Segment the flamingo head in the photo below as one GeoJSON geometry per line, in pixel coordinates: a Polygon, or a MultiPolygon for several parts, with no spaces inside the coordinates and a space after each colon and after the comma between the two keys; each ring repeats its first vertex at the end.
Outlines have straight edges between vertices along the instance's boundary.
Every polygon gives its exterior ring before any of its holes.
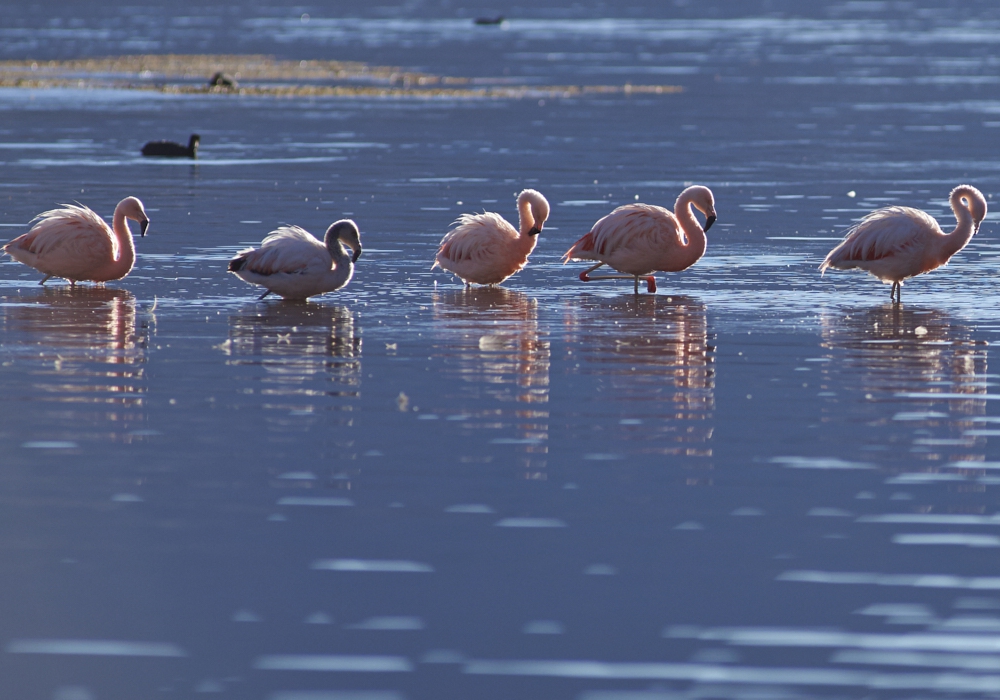
{"type": "Polygon", "coordinates": [[[517,201],[520,218],[522,235],[525,235],[525,226],[528,225],[527,235],[534,236],[541,232],[550,212],[550,207],[545,197],[538,191],[531,189],[525,189],[519,195],[517,201]]]}
{"type": "Polygon", "coordinates": [[[985,198],[981,191],[970,185],[960,185],[953,190],[949,198],[954,209],[956,205],[956,199],[959,206],[966,208],[972,216],[974,227],[974,232],[978,232],[981,222],[985,219],[987,212],[987,203],[985,198]]]}
{"type": "Polygon", "coordinates": [[[352,249],[353,253],[352,258],[352,263],[356,262],[362,253],[362,247],[360,241],[360,233],[355,221],[348,219],[343,219],[332,224],[328,229],[325,235],[325,241],[328,248],[336,241],[340,241],[352,249]]]}
{"type": "Polygon", "coordinates": [[[116,214],[121,213],[124,217],[138,222],[140,226],[140,236],[144,238],[149,224],[149,219],[146,214],[142,203],[138,198],[130,196],[122,200],[116,207],[116,214]]]}
{"type": "Polygon", "coordinates": [[[689,187],[682,191],[678,199],[678,204],[688,204],[692,205],[706,216],[706,220],[703,230],[707,232],[715,222],[717,218],[713,193],[708,187],[697,185],[689,187]]]}

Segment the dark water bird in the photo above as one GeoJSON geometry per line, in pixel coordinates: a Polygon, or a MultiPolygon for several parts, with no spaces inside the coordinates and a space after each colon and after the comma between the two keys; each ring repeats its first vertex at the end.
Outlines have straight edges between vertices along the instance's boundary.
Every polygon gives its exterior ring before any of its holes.
{"type": "Polygon", "coordinates": [[[951,233],[945,233],[935,219],[925,212],[908,207],[892,206],[871,212],[847,232],[844,241],[831,250],[819,268],[822,274],[828,268],[844,269],[861,268],[885,283],[892,283],[891,298],[894,303],[901,302],[901,287],[904,280],[933,270],[946,264],[953,256],[964,248],[978,230],[987,213],[987,201],[978,189],[970,185],[959,185],[950,193],[949,202],[957,221],[957,226],[951,233]]]}
{"type": "Polygon", "coordinates": [[[347,285],[353,274],[354,264],[362,253],[359,230],[353,220],[345,219],[333,223],[328,229],[322,242],[299,226],[284,226],[273,231],[264,238],[260,248],[241,251],[229,261],[228,270],[247,282],[266,287],[268,291],[258,298],[262,299],[273,292],[287,299],[303,299],[339,289],[347,285]],[[344,244],[353,249],[353,255],[348,253],[344,244]]]}
{"type": "Polygon", "coordinates": [[[74,287],[77,281],[92,281],[100,283],[124,278],[132,269],[135,259],[134,240],[125,219],[131,219],[140,223],[140,236],[145,236],[149,221],[141,201],[134,197],[127,197],[118,204],[113,214],[113,226],[109,227],[102,217],[88,207],[80,205],[67,205],[40,214],[30,231],[3,246],[3,251],[15,259],[45,274],[42,284],[52,276],[66,278],[74,287]]]}
{"type": "Polygon", "coordinates": [[[501,15],[490,17],[479,17],[474,20],[474,24],[479,25],[487,26],[494,25],[501,25],[505,21],[505,17],[501,15]]]}
{"type": "Polygon", "coordinates": [[[215,73],[210,80],[208,84],[209,88],[225,90],[231,90],[238,89],[239,85],[236,79],[230,75],[220,71],[215,73]]]}
{"type": "Polygon", "coordinates": [[[149,142],[144,145],[141,152],[143,156],[166,157],[186,157],[194,159],[197,158],[197,153],[200,142],[200,136],[192,133],[187,146],[174,142],[163,140],[149,142]]]}

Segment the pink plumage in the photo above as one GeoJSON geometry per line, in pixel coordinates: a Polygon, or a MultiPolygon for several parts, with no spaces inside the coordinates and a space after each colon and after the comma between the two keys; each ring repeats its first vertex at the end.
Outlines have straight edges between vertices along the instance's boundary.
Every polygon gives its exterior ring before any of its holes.
{"type": "Polygon", "coordinates": [[[823,274],[828,268],[845,269],[861,268],[886,283],[892,283],[891,296],[894,302],[900,302],[902,281],[944,265],[970,241],[987,213],[986,199],[979,190],[969,185],[960,185],[951,192],[949,201],[958,223],[951,233],[944,233],[936,220],[925,212],[908,207],[894,206],[883,208],[870,213],[848,231],[843,241],[828,254],[819,269],[823,274]]]}
{"type": "Polygon", "coordinates": [[[639,277],[649,275],[646,279],[649,291],[655,291],[655,282],[651,274],[656,271],[675,272],[686,269],[702,258],[707,244],[705,233],[716,219],[713,193],[708,187],[692,186],[684,190],[677,199],[674,212],[658,206],[638,203],[621,206],[596,222],[590,232],[578,240],[563,256],[564,263],[570,260],[593,260],[601,262],[580,274],[581,280],[633,278],[637,292],[639,277]],[[624,274],[620,275],[590,276],[590,272],[605,264],[624,274]],[[692,206],[707,216],[704,229],[691,212],[692,206]]]}
{"type": "Polygon", "coordinates": [[[299,226],[283,226],[269,233],[257,249],[251,248],[241,251],[229,261],[228,270],[248,283],[264,286],[267,290],[258,299],[262,299],[272,292],[287,299],[304,299],[340,289],[348,284],[353,276],[354,264],[362,253],[359,230],[354,221],[345,218],[330,225],[322,242],[299,226]],[[345,244],[353,250],[353,254],[348,254],[345,244]]]}
{"type": "Polygon", "coordinates": [[[442,238],[432,269],[438,266],[455,274],[469,286],[473,283],[488,285],[499,284],[525,266],[550,211],[548,202],[538,191],[527,189],[519,194],[517,201],[519,216],[519,231],[498,214],[490,212],[463,215],[454,223],[455,227],[442,238]]]}
{"type": "Polygon", "coordinates": [[[79,281],[105,282],[123,278],[131,271],[135,258],[134,241],[125,219],[133,219],[140,223],[140,235],[144,236],[149,222],[141,202],[136,197],[127,197],[116,206],[112,228],[94,211],[83,205],[64,205],[60,208],[44,212],[35,218],[36,222],[28,232],[5,245],[2,249],[13,258],[45,274],[41,284],[54,276],[65,278],[73,285],[79,281]]]}

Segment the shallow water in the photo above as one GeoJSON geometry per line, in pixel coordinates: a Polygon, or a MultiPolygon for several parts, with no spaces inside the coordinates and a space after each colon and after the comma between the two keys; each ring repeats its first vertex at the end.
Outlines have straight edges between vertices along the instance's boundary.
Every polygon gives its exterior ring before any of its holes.
{"type": "Polygon", "coordinates": [[[989,4],[821,3],[804,12],[787,3],[680,4],[510,9],[507,28],[473,28],[469,19],[497,9],[419,3],[351,8],[340,22],[324,7],[258,3],[236,11],[183,3],[137,15],[112,4],[4,6],[0,59],[44,59],[142,52],[265,53],[288,59],[339,59],[528,85],[666,83],[684,86],[682,94],[548,99],[288,99],[94,90],[0,90],[0,228],[11,239],[40,211],[76,199],[107,215],[126,193],[142,198],[152,221],[131,276],[104,289],[36,285],[39,275],[11,261],[0,264],[0,386],[7,399],[0,429],[0,573],[0,684],[10,696],[64,700],[200,695],[281,700],[392,700],[442,697],[649,700],[681,698],[994,696],[1000,693],[1000,543],[997,373],[990,363],[1000,308],[992,292],[997,225],[990,220],[951,265],[905,285],[902,307],[888,305],[888,288],[861,274],[816,271],[824,254],[859,215],[889,202],[924,207],[949,227],[948,190],[961,181],[998,192],[996,62],[1000,17],[989,4]],[[659,294],[633,296],[630,283],[582,284],[559,256],[611,207],[637,199],[669,206],[687,182],[712,186],[719,214],[705,258],[687,272],[659,277],[659,294]],[[318,232],[343,215],[359,221],[365,250],[349,288],[306,304],[255,303],[256,291],[224,271],[227,258],[284,222],[318,232]],[[536,186],[554,207],[530,266],[500,289],[465,289],[430,264],[438,239],[460,213],[488,208],[513,218],[517,191],[536,186]],[[195,130],[203,136],[198,163],[143,160],[137,150],[148,138],[182,139],[195,130]]]}

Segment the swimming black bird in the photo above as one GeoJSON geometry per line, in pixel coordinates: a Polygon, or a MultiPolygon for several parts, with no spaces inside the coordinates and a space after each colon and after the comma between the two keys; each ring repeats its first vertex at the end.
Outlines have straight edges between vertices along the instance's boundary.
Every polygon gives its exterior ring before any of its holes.
{"type": "Polygon", "coordinates": [[[197,153],[201,137],[197,134],[192,134],[186,147],[178,143],[164,140],[147,142],[142,149],[142,155],[147,156],[174,157],[186,157],[194,159],[197,158],[197,153]]]}
{"type": "Polygon", "coordinates": [[[501,25],[505,21],[505,17],[501,15],[496,16],[488,17],[479,17],[474,20],[474,24],[479,25],[501,25]]]}

